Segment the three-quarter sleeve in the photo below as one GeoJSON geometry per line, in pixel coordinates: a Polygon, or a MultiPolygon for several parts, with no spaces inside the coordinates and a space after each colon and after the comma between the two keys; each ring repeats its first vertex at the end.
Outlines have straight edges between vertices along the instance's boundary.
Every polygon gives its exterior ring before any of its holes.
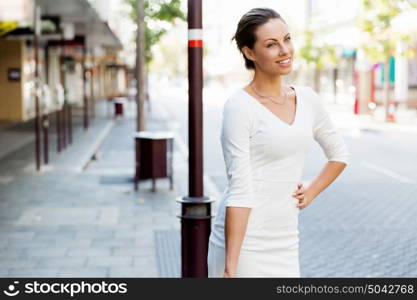
{"type": "Polygon", "coordinates": [[[315,109],[315,114],[313,130],[314,138],[320,145],[323,150],[328,161],[338,161],[343,163],[348,164],[350,159],[351,155],[341,134],[336,128],[333,123],[322,102],[321,98],[315,91],[310,88],[312,94],[314,99],[315,109]]]}
{"type": "Polygon", "coordinates": [[[225,206],[250,207],[254,207],[252,184],[252,179],[250,157],[250,140],[252,125],[251,118],[248,107],[236,100],[232,99],[227,101],[223,109],[223,115],[221,135],[221,141],[227,176],[229,184],[228,192],[225,201],[225,206]]]}

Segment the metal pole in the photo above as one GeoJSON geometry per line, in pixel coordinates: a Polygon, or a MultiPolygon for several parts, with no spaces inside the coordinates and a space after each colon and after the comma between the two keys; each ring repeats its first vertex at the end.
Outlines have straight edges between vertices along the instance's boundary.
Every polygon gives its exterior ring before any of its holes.
{"type": "MultiPolygon", "coordinates": [[[[49,109],[48,112],[43,112],[42,121],[43,134],[44,148],[44,163],[47,164],[49,163],[49,109]]],[[[45,48],[45,72],[46,82],[49,88],[49,45],[47,44],[45,48]]]]}
{"type": "Polygon", "coordinates": [[[62,130],[62,146],[64,150],[67,146],[67,123],[65,111],[66,111],[66,104],[64,104],[62,108],[60,114],[61,112],[62,130]]]}
{"type": "MultiPolygon", "coordinates": [[[[62,143],[62,128],[61,111],[61,107],[59,107],[56,112],[56,116],[57,136],[57,151],[60,153],[63,148],[62,143]]],[[[65,50],[64,46],[61,46],[60,51],[60,60],[59,58],[60,66],[60,83],[64,91],[64,99],[65,97],[65,50]]]]}
{"type": "Polygon", "coordinates": [[[143,0],[137,0],[137,27],[136,50],[136,85],[137,93],[136,97],[137,107],[137,131],[141,131],[145,130],[144,110],[145,92],[144,94],[145,72],[145,40],[144,17],[144,5],[143,0]]]}
{"type": "Polygon", "coordinates": [[[72,129],[72,104],[69,104],[67,109],[68,111],[67,117],[68,123],[68,143],[71,144],[72,144],[73,140],[72,129]]]}
{"type": "Polygon", "coordinates": [[[56,120],[57,138],[57,152],[61,152],[61,126],[60,113],[60,109],[59,109],[55,112],[56,116],[56,120]]]}
{"type": "Polygon", "coordinates": [[[41,147],[40,140],[41,136],[40,127],[40,110],[39,87],[40,89],[39,80],[40,80],[39,75],[39,46],[40,24],[40,8],[36,6],[35,9],[34,43],[35,73],[35,132],[35,148],[36,166],[36,170],[39,171],[41,162],[41,147]]]}
{"type": "Polygon", "coordinates": [[[64,133],[61,135],[64,137],[65,143],[64,141],[66,147],[66,141],[68,136],[68,145],[72,144],[73,140],[72,131],[72,104],[69,102],[67,94],[66,81],[66,76],[65,53],[65,45],[61,45],[61,80],[61,84],[64,90],[64,106],[62,107],[63,113],[61,114],[65,116],[62,117],[65,123],[63,123],[64,133]]]}
{"type": "Polygon", "coordinates": [[[49,132],[48,134],[49,122],[49,114],[45,113],[47,114],[44,114],[42,122],[43,131],[44,145],[44,163],[47,164],[49,163],[49,147],[48,138],[49,132]]]}
{"type": "Polygon", "coordinates": [[[202,97],[203,78],[202,63],[203,48],[202,33],[202,0],[188,0],[188,69],[189,91],[189,184],[189,197],[181,197],[176,200],[182,204],[181,227],[181,233],[182,277],[207,277],[207,264],[208,242],[211,226],[211,202],[214,201],[212,197],[205,197],[203,187],[203,130],[202,97]]]}
{"type": "Polygon", "coordinates": [[[202,158],[203,154],[202,144],[202,89],[203,85],[202,70],[202,13],[201,0],[189,0],[189,8],[188,23],[190,35],[193,35],[189,41],[188,54],[188,59],[189,65],[188,69],[189,83],[189,109],[188,113],[189,121],[189,156],[190,160],[189,167],[189,192],[190,196],[199,197],[203,196],[203,162],[202,158]]]}
{"type": "Polygon", "coordinates": [[[91,59],[90,78],[90,90],[91,108],[91,116],[94,120],[95,117],[96,105],[96,100],[94,96],[94,75],[95,71],[94,70],[95,67],[94,46],[91,50],[91,59]]]}
{"type": "Polygon", "coordinates": [[[83,98],[84,102],[83,112],[83,124],[85,131],[88,127],[88,100],[87,93],[86,88],[87,90],[86,83],[86,79],[87,81],[86,74],[87,70],[86,69],[86,62],[87,50],[85,44],[83,47],[82,72],[83,74],[83,98]]]}

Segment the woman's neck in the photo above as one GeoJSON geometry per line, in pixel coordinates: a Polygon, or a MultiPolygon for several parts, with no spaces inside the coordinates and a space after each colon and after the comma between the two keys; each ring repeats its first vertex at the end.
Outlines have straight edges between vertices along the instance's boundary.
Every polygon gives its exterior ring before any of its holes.
{"type": "Polygon", "coordinates": [[[278,75],[273,77],[258,73],[255,73],[255,75],[251,83],[251,85],[255,87],[255,89],[265,95],[272,96],[279,96],[282,94],[281,90],[283,86],[282,78],[278,75]]]}

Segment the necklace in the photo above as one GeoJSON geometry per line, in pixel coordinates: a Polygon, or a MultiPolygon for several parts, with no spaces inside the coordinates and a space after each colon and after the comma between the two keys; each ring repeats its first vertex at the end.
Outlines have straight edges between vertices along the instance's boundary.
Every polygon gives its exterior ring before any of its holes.
{"type": "Polygon", "coordinates": [[[282,105],[286,103],[287,98],[287,94],[284,90],[284,101],[282,103],[275,101],[272,97],[259,94],[255,88],[254,88],[252,84],[254,83],[252,81],[250,85],[249,85],[255,94],[260,97],[263,98],[269,99],[271,101],[276,104],[282,105]]]}

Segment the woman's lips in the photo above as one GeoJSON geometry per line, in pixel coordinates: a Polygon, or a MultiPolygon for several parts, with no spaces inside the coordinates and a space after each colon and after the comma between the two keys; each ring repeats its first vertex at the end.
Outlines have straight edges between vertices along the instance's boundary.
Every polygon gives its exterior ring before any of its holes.
{"type": "Polygon", "coordinates": [[[278,61],[276,62],[279,66],[284,67],[288,67],[290,66],[292,62],[292,58],[289,58],[287,63],[281,63],[278,61]]]}

